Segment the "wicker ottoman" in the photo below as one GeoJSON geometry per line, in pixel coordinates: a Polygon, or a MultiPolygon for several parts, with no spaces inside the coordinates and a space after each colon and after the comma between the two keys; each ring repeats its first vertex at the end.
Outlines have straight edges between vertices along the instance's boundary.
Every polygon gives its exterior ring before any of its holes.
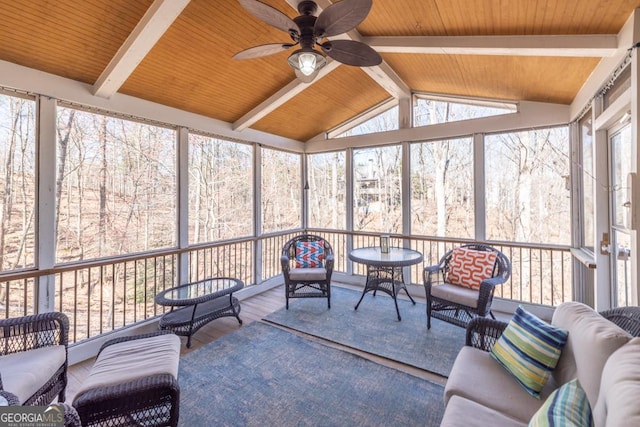
{"type": "Polygon", "coordinates": [[[177,379],[180,350],[180,338],[169,331],[159,331],[149,334],[115,339],[107,342],[102,347],[88,377],[83,383],[73,402],[82,422],[82,426],[130,426],[134,425],[153,426],[177,426],[179,413],[179,387],[177,379]]]}

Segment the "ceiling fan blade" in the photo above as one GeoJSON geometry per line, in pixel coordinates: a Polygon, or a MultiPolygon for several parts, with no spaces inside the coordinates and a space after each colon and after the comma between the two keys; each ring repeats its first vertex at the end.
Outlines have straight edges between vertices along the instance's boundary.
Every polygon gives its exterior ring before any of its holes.
{"type": "Polygon", "coordinates": [[[266,56],[278,53],[286,50],[295,45],[293,44],[287,44],[278,43],[274,44],[268,44],[256,46],[243,50],[235,54],[232,58],[237,60],[252,59],[266,56]]]}
{"type": "Polygon", "coordinates": [[[317,19],[314,28],[315,35],[319,37],[329,37],[344,33],[353,29],[365,19],[369,12],[372,6],[372,0],[343,0],[324,9],[317,19]]]}
{"type": "Polygon", "coordinates": [[[257,18],[270,25],[289,33],[293,32],[298,33],[299,31],[297,24],[293,20],[283,13],[272,7],[256,0],[238,0],[241,5],[250,13],[257,18]]]}
{"type": "Polygon", "coordinates": [[[322,49],[327,53],[327,55],[335,60],[347,65],[358,66],[372,66],[379,65],[382,61],[381,56],[372,48],[365,43],[349,40],[335,40],[321,45],[322,49]]]}
{"type": "Polygon", "coordinates": [[[295,74],[298,79],[304,83],[309,83],[313,81],[318,74],[320,70],[318,69],[314,70],[312,74],[308,76],[304,74],[300,71],[296,69],[294,69],[295,74]]]}

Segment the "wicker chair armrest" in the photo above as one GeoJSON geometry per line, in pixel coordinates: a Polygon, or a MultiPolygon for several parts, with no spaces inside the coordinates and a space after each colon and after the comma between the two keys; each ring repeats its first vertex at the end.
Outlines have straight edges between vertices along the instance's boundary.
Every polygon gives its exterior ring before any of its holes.
{"type": "Polygon", "coordinates": [[[33,349],[57,345],[68,346],[69,322],[68,318],[64,313],[58,312],[48,312],[15,318],[9,318],[0,320],[0,342],[5,341],[0,347],[0,355],[8,354],[33,349]],[[22,339],[16,339],[16,337],[25,337],[22,339]]]}
{"type": "Polygon", "coordinates": [[[430,266],[425,266],[424,269],[424,273],[426,273],[430,274],[439,272],[439,271],[444,269],[444,267],[440,265],[432,265],[430,266]]]}
{"type": "MultiPolygon", "coordinates": [[[[439,272],[444,270],[444,267],[437,265],[433,265],[431,266],[426,266],[423,270],[423,282],[427,295],[430,295],[431,288],[434,282],[431,275],[436,274],[436,276],[439,272]]],[[[437,282],[437,279],[434,281],[437,282]]]]}
{"type": "MultiPolygon", "coordinates": [[[[168,391],[173,402],[179,402],[180,389],[178,381],[170,374],[159,374],[133,380],[115,385],[95,388],[80,394],[74,399],[73,404],[83,422],[90,425],[93,420],[92,416],[101,421],[107,414],[120,414],[125,415],[137,410],[142,406],[140,402],[148,402],[152,403],[157,401],[157,396],[166,396],[168,391]]],[[[174,407],[176,423],[179,409],[176,404],[174,407]]]]}
{"type": "Polygon", "coordinates": [[[483,283],[491,286],[494,287],[501,284],[505,283],[507,279],[504,279],[506,278],[500,276],[496,276],[488,279],[486,279],[481,282],[481,287],[483,283]]]}
{"type": "Polygon", "coordinates": [[[628,307],[620,307],[607,310],[600,312],[603,317],[617,325],[635,337],[640,337],[640,307],[636,306],[632,306],[628,307]]]}
{"type": "Polygon", "coordinates": [[[281,261],[281,265],[283,272],[288,272],[290,268],[290,258],[286,255],[282,255],[280,261],[281,261]]]}
{"type": "Polygon", "coordinates": [[[479,296],[477,305],[477,309],[478,313],[484,316],[488,314],[492,301],[495,287],[502,284],[505,280],[500,277],[494,277],[492,278],[483,280],[480,284],[479,292],[479,296]]]}
{"type": "Polygon", "coordinates": [[[137,335],[114,338],[105,342],[100,348],[98,355],[107,347],[111,345],[133,340],[140,339],[148,338],[156,336],[168,334],[172,334],[173,332],[169,330],[159,330],[153,332],[142,334],[137,335]]]}
{"type": "Polygon", "coordinates": [[[333,253],[329,254],[328,254],[325,260],[325,266],[327,270],[333,270],[335,259],[333,253]]]}
{"type": "Polygon", "coordinates": [[[466,335],[466,345],[471,346],[486,351],[490,351],[494,344],[500,337],[508,324],[504,322],[488,318],[478,317],[471,320],[467,326],[466,335]]]}

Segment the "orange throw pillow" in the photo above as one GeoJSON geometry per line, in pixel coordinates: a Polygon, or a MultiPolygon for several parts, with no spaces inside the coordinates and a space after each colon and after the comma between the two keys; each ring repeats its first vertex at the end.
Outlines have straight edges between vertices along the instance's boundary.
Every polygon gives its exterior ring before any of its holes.
{"type": "Polygon", "coordinates": [[[448,283],[459,285],[473,289],[479,289],[482,281],[492,277],[493,275],[497,254],[491,251],[476,250],[468,248],[455,248],[449,263],[449,269],[446,279],[448,283]]]}

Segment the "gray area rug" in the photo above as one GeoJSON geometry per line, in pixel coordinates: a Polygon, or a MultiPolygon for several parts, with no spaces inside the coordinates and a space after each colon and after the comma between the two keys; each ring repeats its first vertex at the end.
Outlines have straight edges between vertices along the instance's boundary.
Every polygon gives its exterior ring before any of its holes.
{"type": "Polygon", "coordinates": [[[348,352],[331,348],[295,334],[261,322],[255,322],[181,357],[179,379],[181,390],[179,425],[184,427],[231,426],[439,426],[444,409],[442,401],[443,387],[376,363],[348,352]]]}
{"type": "Polygon", "coordinates": [[[334,342],[416,367],[444,376],[448,376],[456,356],[465,343],[465,329],[432,318],[431,330],[426,329],[426,306],[420,302],[413,305],[410,301],[398,299],[398,303],[402,320],[398,321],[392,297],[380,292],[374,297],[372,292],[366,294],[357,311],[353,309],[360,297],[362,292],[332,286],[331,309],[327,309],[326,299],[302,299],[290,300],[290,310],[282,309],[267,316],[264,320],[334,342]]]}

